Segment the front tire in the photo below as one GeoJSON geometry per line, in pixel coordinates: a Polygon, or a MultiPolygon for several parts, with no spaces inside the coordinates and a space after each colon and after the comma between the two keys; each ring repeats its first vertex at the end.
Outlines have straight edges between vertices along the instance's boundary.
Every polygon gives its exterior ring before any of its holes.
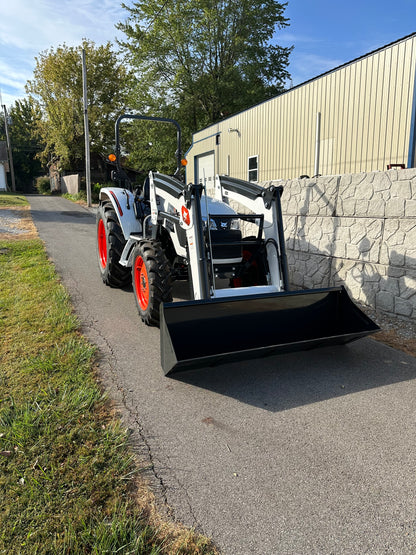
{"type": "Polygon", "coordinates": [[[162,302],[172,302],[172,287],[170,266],[166,256],[159,242],[151,240],[143,240],[134,247],[132,262],[132,281],[137,307],[142,320],[146,324],[150,326],[159,326],[160,320],[159,309],[162,302]]]}
{"type": "Polygon", "coordinates": [[[99,205],[97,212],[97,247],[99,268],[103,282],[108,286],[120,288],[129,284],[130,280],[130,269],[120,265],[119,261],[126,242],[115,210],[110,202],[105,202],[99,205]]]}

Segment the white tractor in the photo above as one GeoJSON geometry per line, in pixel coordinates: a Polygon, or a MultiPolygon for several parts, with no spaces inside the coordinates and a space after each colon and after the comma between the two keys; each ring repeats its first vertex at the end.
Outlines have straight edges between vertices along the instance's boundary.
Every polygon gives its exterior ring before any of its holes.
{"type": "Polygon", "coordinates": [[[291,351],[308,349],[328,344],[343,344],[374,332],[379,329],[351,300],[343,287],[302,291],[289,291],[288,274],[280,199],[282,187],[262,187],[256,184],[224,176],[216,176],[214,198],[207,197],[204,184],[185,184],[181,179],[180,127],[174,120],[127,114],[120,116],[116,123],[116,170],[114,178],[121,186],[101,189],[97,220],[98,261],[103,283],[115,287],[122,287],[132,283],[138,311],[145,325],[161,326],[161,363],[165,374],[222,363],[291,351]],[[174,124],[178,131],[177,167],[174,177],[151,172],[142,187],[132,192],[120,163],[119,127],[122,119],[135,119],[174,124]],[[172,302],[172,283],[180,279],[190,281],[190,301],[172,302]],[[244,209],[244,213],[232,209],[230,202],[244,209]]]}

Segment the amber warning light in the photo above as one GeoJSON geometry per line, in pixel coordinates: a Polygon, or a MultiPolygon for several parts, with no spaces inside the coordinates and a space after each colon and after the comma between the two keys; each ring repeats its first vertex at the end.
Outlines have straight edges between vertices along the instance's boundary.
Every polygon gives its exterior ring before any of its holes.
{"type": "Polygon", "coordinates": [[[116,155],[114,154],[110,154],[108,157],[109,161],[114,162],[116,161],[116,155]]]}
{"type": "Polygon", "coordinates": [[[181,165],[184,166],[186,166],[188,162],[187,161],[186,159],[182,159],[181,161],[181,165]]]}

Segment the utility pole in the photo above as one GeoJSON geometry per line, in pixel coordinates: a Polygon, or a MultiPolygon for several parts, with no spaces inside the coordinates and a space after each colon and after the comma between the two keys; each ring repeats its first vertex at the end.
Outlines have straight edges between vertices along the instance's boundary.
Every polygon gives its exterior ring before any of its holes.
{"type": "Polygon", "coordinates": [[[85,144],[85,148],[86,180],[87,202],[88,207],[91,207],[91,186],[90,163],[90,153],[89,134],[88,111],[87,88],[86,61],[86,57],[85,48],[82,51],[82,67],[83,89],[84,122],[85,144]]]}
{"type": "Polygon", "coordinates": [[[11,176],[12,188],[12,192],[16,192],[15,178],[13,160],[11,144],[9,135],[8,124],[8,119],[7,110],[5,105],[3,105],[4,119],[5,124],[6,140],[8,152],[9,161],[11,176]]]}

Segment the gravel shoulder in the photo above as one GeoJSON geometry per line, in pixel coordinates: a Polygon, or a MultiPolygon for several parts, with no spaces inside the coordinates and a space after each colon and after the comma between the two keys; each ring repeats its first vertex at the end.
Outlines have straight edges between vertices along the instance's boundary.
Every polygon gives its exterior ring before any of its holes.
{"type": "Polygon", "coordinates": [[[377,313],[367,307],[361,307],[363,311],[377,323],[382,330],[371,337],[391,347],[402,351],[412,356],[416,357],[416,323],[412,321],[403,319],[379,312],[377,313]]]}
{"type": "Polygon", "coordinates": [[[30,210],[30,206],[21,206],[17,207],[0,207],[0,239],[4,240],[21,239],[32,239],[38,235],[32,220],[30,210]]]}

